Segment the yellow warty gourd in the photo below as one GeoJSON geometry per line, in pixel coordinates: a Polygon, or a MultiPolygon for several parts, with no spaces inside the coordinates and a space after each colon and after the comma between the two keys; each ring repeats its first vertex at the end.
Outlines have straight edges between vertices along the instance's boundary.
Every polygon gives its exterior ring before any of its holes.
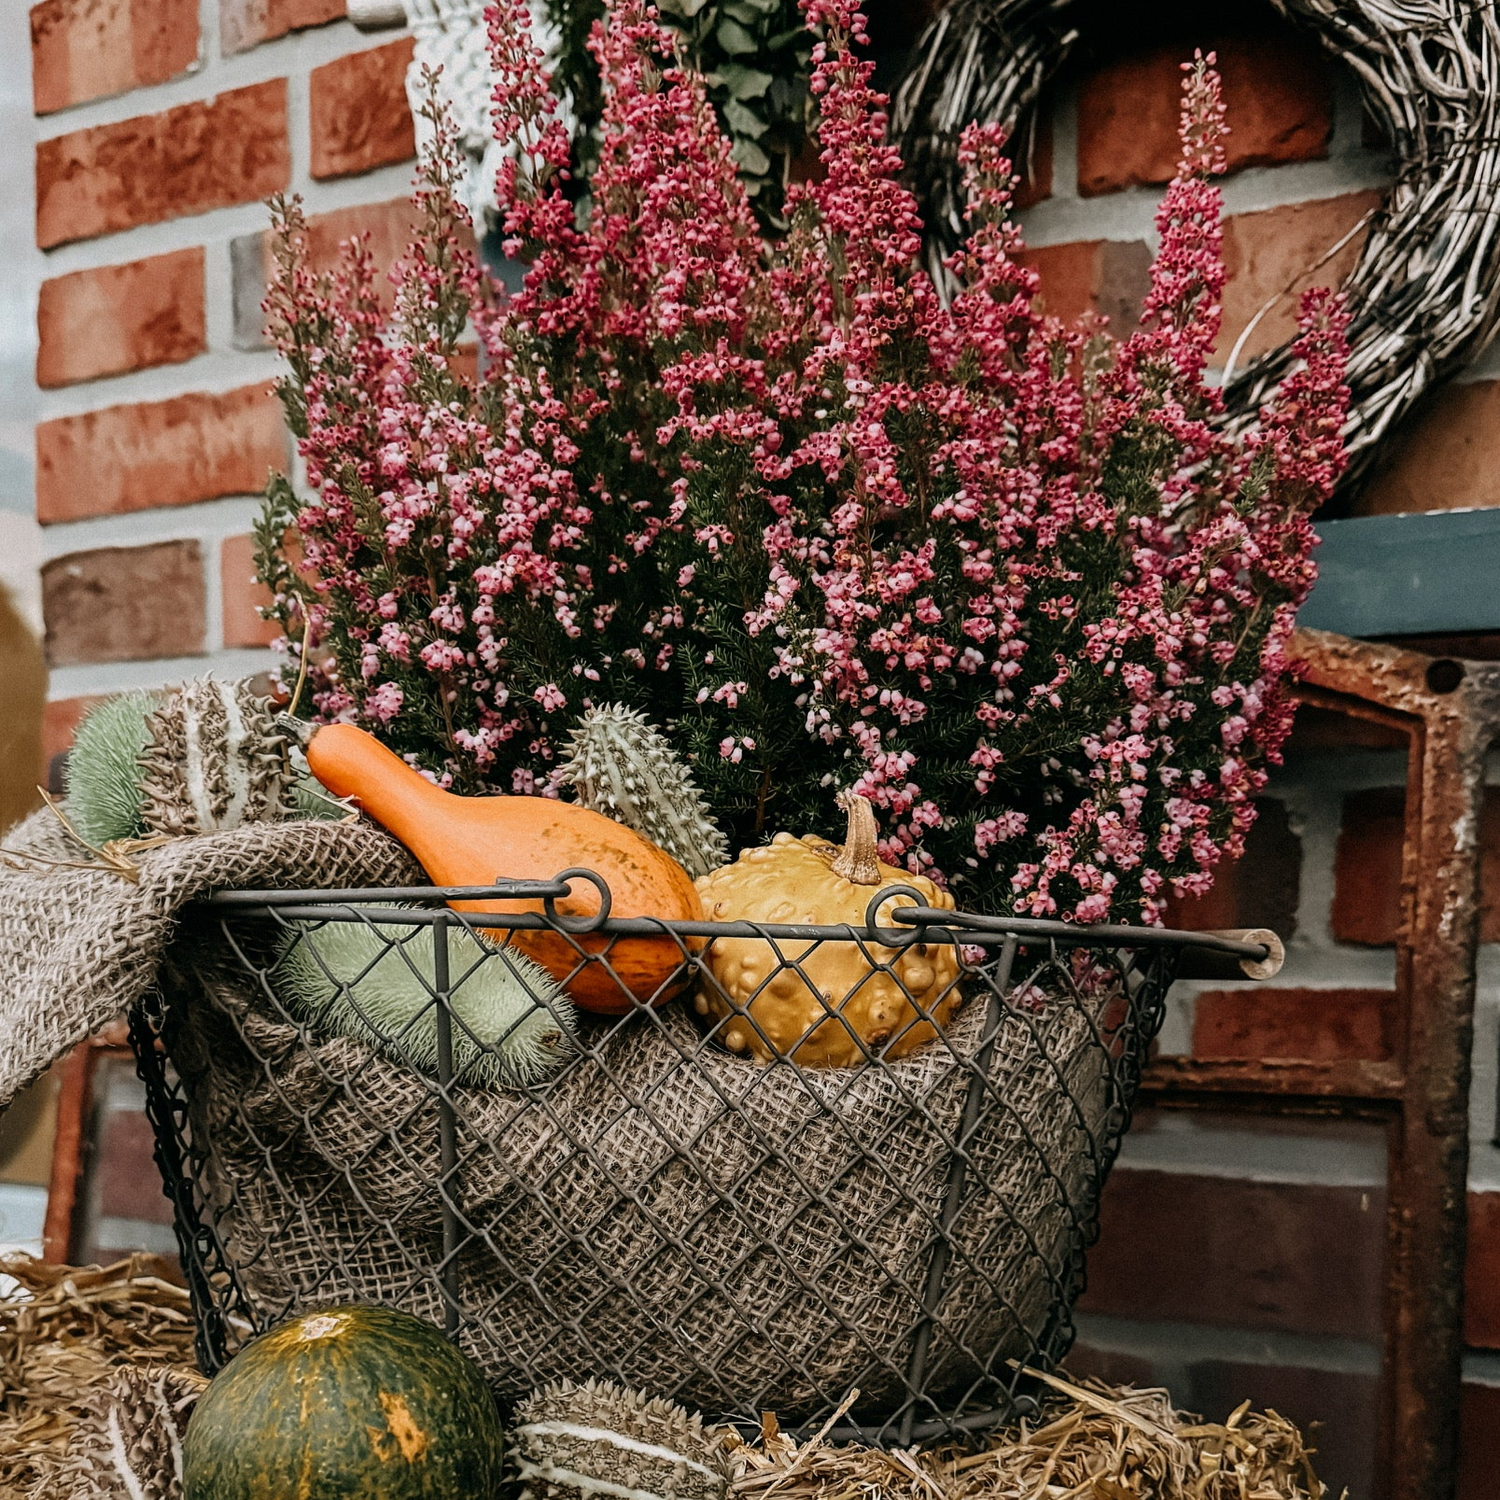
{"type": "MultiPolygon", "coordinates": [[[[702,983],[695,1001],[698,1011],[721,1021],[718,1037],[732,1051],[747,1051],[763,1061],[786,1055],[802,1066],[853,1066],[865,1060],[867,1051],[894,1060],[934,1037],[934,1028],[911,1003],[910,995],[941,1026],[959,1005],[957,949],[951,944],[921,943],[898,949],[846,941],[808,942],[751,938],[716,938],[704,958],[716,984],[702,983]]],[[[769,846],[743,851],[737,860],[696,881],[709,920],[863,927],[868,903],[879,888],[901,885],[920,891],[927,906],[949,910],[954,899],[928,879],[880,862],[877,856],[875,815],[868,800],[846,792],[839,799],[850,820],[843,848],[818,837],[778,833],[769,846]]],[[[910,896],[894,896],[881,911],[884,926],[892,907],[916,904],[910,896]]]]}

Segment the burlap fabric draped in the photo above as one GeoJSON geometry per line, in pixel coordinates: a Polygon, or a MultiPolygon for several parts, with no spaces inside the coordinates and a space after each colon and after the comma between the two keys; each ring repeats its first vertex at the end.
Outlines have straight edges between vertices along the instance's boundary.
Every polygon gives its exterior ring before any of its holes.
{"type": "MultiPolygon", "coordinates": [[[[462,1340],[503,1396],[516,1397],[550,1377],[605,1374],[723,1415],[773,1408],[788,1422],[821,1411],[857,1384],[867,1413],[901,1402],[987,998],[977,980],[948,1037],[888,1066],[810,1072],[758,1065],[706,1047],[680,1004],[621,1025],[586,1021],[578,1053],[551,1084],[522,1094],[455,1088],[459,1160],[447,1192],[460,1213],[462,1340]]],[[[436,1084],[350,1040],[316,1038],[288,1020],[245,962],[257,944],[253,922],[231,943],[216,920],[182,908],[213,887],[378,885],[414,878],[400,848],[367,828],[290,824],[186,841],[142,855],[139,886],[97,872],[4,873],[0,941],[8,1018],[5,1094],[166,974],[166,1044],[186,1087],[202,1211],[257,1322],[323,1301],[382,1299],[442,1322],[442,1195],[436,1084]]],[[[1005,1379],[1007,1358],[1033,1359],[1065,1323],[1118,1117],[1097,1021],[1107,997],[1005,1012],[993,1055],[985,1113],[964,1151],[969,1161],[928,1356],[929,1392],[967,1388],[985,1365],[1005,1379]]],[[[60,843],[34,820],[21,837],[60,843]]]]}
{"type": "MultiPolygon", "coordinates": [[[[179,913],[199,896],[234,886],[290,888],[398,884],[424,878],[399,843],[370,826],[309,822],[249,825],[221,834],[179,840],[133,856],[141,878],[134,883],[107,869],[67,869],[0,855],[0,1109],[71,1047],[136,1002],[152,986],[176,932],[179,913]]],[[[55,815],[43,808],[3,837],[4,848],[58,861],[88,863],[93,856],[65,833],[55,815]]]]}

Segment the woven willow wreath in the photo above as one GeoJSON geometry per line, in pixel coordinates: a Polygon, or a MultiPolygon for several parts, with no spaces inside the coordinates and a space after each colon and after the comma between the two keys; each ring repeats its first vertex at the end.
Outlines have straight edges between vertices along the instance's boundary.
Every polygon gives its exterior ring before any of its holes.
{"type": "MultiPolygon", "coordinates": [[[[1308,25],[1360,78],[1367,106],[1390,135],[1400,166],[1386,201],[1325,255],[1325,261],[1369,222],[1370,231],[1357,266],[1345,284],[1352,311],[1349,381],[1353,396],[1346,436],[1351,458],[1346,484],[1373,459],[1379,441],[1428,389],[1478,356],[1500,326],[1500,31],[1493,0],[1271,0],[1284,15],[1308,25]]],[[[1070,22],[1077,0],[954,0],[925,31],[896,99],[894,127],[906,161],[925,194],[935,259],[958,243],[964,204],[956,154],[958,135],[968,121],[1018,123],[1017,158],[1029,155],[1035,118],[1033,107],[1045,83],[1067,57],[1080,33],[1070,22]]],[[[1227,423],[1236,430],[1252,425],[1260,405],[1291,365],[1290,346],[1281,346],[1231,376],[1226,386],[1227,423]]]]}

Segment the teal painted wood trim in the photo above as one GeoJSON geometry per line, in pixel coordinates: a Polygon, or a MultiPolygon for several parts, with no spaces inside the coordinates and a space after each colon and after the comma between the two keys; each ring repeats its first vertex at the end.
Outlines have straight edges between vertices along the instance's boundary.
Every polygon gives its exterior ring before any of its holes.
{"type": "Polygon", "coordinates": [[[1320,578],[1298,617],[1298,624],[1358,637],[1500,630],[1500,508],[1355,518],[1316,523],[1323,544],[1316,550],[1320,578]]]}

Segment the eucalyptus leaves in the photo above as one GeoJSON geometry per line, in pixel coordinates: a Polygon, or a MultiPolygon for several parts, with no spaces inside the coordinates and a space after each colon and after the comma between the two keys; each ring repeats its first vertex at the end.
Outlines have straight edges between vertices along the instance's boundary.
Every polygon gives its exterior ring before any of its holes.
{"type": "Polygon", "coordinates": [[[762,222],[780,226],[783,193],[792,167],[807,142],[810,119],[808,81],[812,38],[795,0],[660,0],[661,15],[679,33],[682,58],[705,76],[713,104],[733,144],[733,156],[749,198],[762,222]]]}
{"type": "MultiPolygon", "coordinates": [[[[733,158],[763,228],[783,229],[783,192],[796,162],[809,142],[812,116],[808,86],[812,40],[796,0],[658,0],[661,17],[676,33],[680,57],[704,75],[720,123],[733,144],[733,158]]],[[[597,160],[597,141],[603,106],[598,67],[587,46],[591,29],[604,15],[604,0],[546,0],[548,17],[558,36],[553,85],[570,100],[576,124],[575,149],[586,177],[597,160]]]]}

